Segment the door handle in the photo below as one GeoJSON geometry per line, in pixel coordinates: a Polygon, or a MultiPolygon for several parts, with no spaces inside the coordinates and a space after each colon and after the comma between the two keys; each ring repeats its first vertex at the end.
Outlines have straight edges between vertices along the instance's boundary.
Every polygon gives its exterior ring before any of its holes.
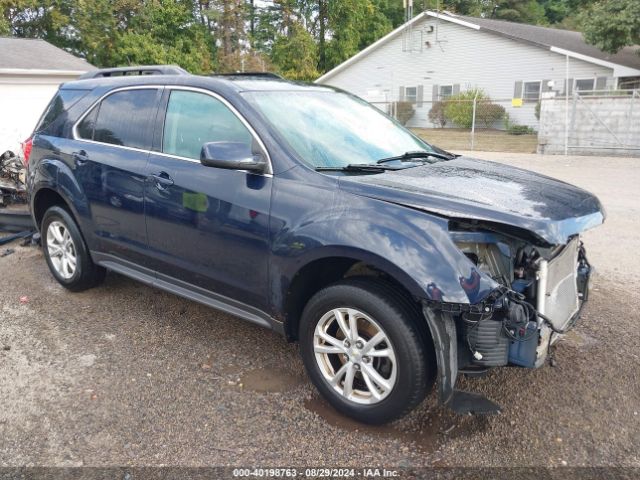
{"type": "Polygon", "coordinates": [[[159,190],[163,190],[173,185],[175,181],[171,177],[167,172],[161,171],[162,172],[151,174],[150,176],[153,180],[156,186],[159,190]]]}
{"type": "Polygon", "coordinates": [[[71,153],[77,165],[82,165],[88,162],[89,158],[87,153],[84,149],[79,151],[71,153]]]}

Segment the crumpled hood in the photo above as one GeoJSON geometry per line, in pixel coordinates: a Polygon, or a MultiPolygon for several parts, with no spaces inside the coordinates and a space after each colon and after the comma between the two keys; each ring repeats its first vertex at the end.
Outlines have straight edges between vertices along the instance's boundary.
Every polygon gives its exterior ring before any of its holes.
{"type": "Polygon", "coordinates": [[[345,176],[340,179],[340,188],[352,193],[395,203],[456,219],[472,219],[507,225],[527,230],[550,244],[564,244],[570,236],[603,223],[605,216],[603,208],[597,197],[575,186],[529,171],[506,165],[464,157],[459,157],[453,160],[372,175],[345,176]]]}

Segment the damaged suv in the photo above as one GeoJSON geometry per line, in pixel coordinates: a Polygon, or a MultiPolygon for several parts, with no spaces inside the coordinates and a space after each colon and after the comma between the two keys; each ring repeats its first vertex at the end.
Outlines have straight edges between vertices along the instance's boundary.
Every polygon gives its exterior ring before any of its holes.
{"type": "Polygon", "coordinates": [[[298,341],[307,372],[319,391],[338,410],[363,422],[384,423],[407,413],[421,402],[436,382],[440,401],[459,412],[492,412],[500,407],[480,395],[454,389],[459,373],[479,374],[489,368],[510,365],[535,368],[544,364],[551,345],[576,322],[587,296],[591,269],[579,234],[605,220],[599,199],[576,187],[528,171],[456,155],[431,146],[364,101],[334,88],[288,82],[269,74],[203,77],[191,75],[175,67],[151,66],[97,71],[60,87],[25,148],[29,202],[34,221],[41,231],[44,256],[55,279],[73,292],[100,284],[109,269],[280,332],[290,341],[298,341]]]}

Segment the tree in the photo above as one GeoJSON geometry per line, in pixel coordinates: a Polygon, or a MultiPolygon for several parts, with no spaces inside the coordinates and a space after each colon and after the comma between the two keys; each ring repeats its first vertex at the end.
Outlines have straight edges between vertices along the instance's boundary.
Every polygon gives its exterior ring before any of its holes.
{"type": "Polygon", "coordinates": [[[118,32],[116,36],[115,50],[112,57],[111,62],[117,65],[144,64],[160,64],[164,63],[177,64],[194,73],[210,73],[213,68],[212,43],[208,40],[206,31],[201,24],[193,22],[193,17],[190,3],[178,0],[163,0],[149,3],[139,12],[131,18],[126,30],[118,32]]]}
{"type": "MultiPolygon", "coordinates": [[[[369,0],[345,0],[335,1],[323,0],[320,4],[326,2],[326,34],[330,34],[330,40],[326,42],[326,48],[322,44],[325,40],[324,35],[320,35],[321,61],[319,66],[320,70],[329,70],[357,53],[360,49],[363,36],[368,27],[367,22],[376,12],[375,5],[369,0]]],[[[380,30],[378,23],[378,30],[374,33],[373,38],[377,39],[385,29],[380,30]]]]}
{"type": "Polygon", "coordinates": [[[545,23],[545,11],[543,6],[536,0],[494,0],[487,2],[487,6],[491,9],[488,15],[492,18],[516,22],[535,24],[545,23]]]}
{"type": "Polygon", "coordinates": [[[274,42],[272,52],[271,59],[277,67],[278,71],[286,77],[295,80],[304,80],[308,81],[313,80],[320,75],[317,69],[318,59],[318,48],[311,34],[299,23],[294,23],[289,28],[288,35],[279,35],[274,42]]]}
{"type": "Polygon", "coordinates": [[[476,124],[482,124],[485,128],[489,128],[497,121],[503,118],[505,114],[505,110],[502,106],[492,103],[489,96],[481,89],[476,88],[462,92],[447,99],[444,108],[444,114],[447,120],[462,128],[468,129],[472,127],[474,115],[474,98],[476,102],[476,124]]]}
{"type": "Polygon", "coordinates": [[[609,53],[615,53],[624,47],[640,44],[640,2],[636,0],[605,0],[593,4],[581,17],[583,24],[583,32],[586,41],[609,53]]]}

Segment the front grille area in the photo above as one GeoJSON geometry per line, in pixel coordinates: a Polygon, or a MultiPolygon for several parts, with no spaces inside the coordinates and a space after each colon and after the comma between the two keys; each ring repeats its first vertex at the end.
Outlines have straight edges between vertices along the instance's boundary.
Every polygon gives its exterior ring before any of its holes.
{"type": "Polygon", "coordinates": [[[564,329],[573,316],[579,311],[579,301],[577,285],[579,243],[579,238],[576,237],[564,248],[560,254],[548,262],[547,279],[544,295],[544,314],[551,319],[554,327],[560,330],[564,329]]]}

